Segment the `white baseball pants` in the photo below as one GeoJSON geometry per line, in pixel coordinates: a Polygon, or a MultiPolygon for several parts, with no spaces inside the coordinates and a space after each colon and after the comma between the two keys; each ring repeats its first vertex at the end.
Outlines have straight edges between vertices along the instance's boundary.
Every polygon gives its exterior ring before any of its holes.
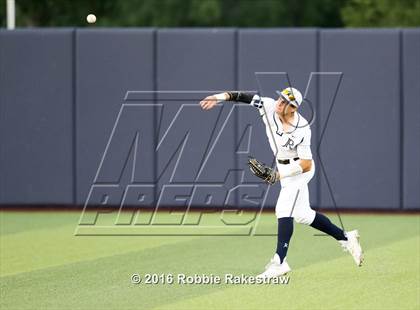
{"type": "Polygon", "coordinates": [[[309,225],[312,223],[315,217],[316,213],[310,206],[308,184],[314,175],[315,171],[315,164],[312,160],[312,167],[310,171],[291,177],[287,177],[281,180],[281,190],[276,204],[275,213],[277,218],[288,217],[293,217],[297,223],[309,225]]]}

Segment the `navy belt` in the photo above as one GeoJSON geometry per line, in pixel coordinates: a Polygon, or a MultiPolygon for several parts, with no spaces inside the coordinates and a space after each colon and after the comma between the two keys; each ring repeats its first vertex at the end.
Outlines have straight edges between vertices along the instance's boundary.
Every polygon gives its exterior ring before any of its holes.
{"type": "MultiPolygon", "coordinates": [[[[277,160],[279,164],[290,164],[290,159],[282,160],[279,159],[277,160]]],[[[299,160],[299,157],[297,157],[292,159],[295,161],[299,160]]]]}

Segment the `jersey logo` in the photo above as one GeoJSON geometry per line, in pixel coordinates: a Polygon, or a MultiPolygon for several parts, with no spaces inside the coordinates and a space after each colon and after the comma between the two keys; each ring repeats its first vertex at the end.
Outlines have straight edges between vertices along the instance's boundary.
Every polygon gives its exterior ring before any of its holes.
{"type": "Polygon", "coordinates": [[[283,145],[282,146],[286,148],[286,147],[290,147],[288,148],[292,149],[294,145],[294,141],[290,138],[288,138],[287,142],[283,145]]]}

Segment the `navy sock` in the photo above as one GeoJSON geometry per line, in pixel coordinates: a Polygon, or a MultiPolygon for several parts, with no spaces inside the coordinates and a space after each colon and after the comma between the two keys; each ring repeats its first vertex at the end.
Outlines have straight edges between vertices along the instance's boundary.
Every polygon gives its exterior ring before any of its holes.
{"type": "Polygon", "coordinates": [[[289,245],[290,240],[293,233],[293,218],[291,217],[288,217],[284,218],[279,218],[278,221],[278,229],[277,244],[277,248],[276,252],[279,256],[280,258],[280,262],[282,263],[287,254],[287,252],[289,245]]]}
{"type": "Polygon", "coordinates": [[[331,236],[337,240],[347,240],[347,238],[345,235],[343,230],[335,225],[324,215],[320,213],[316,212],[316,215],[314,221],[309,225],[331,236]]]}

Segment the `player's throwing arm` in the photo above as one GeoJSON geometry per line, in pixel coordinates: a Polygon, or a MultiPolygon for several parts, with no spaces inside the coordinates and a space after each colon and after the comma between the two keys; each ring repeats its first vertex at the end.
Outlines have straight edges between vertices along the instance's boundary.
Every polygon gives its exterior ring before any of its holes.
{"type": "MultiPolygon", "coordinates": [[[[254,158],[249,158],[248,164],[252,173],[256,176],[262,179],[271,185],[287,177],[293,176],[310,171],[312,167],[312,159],[301,158],[298,162],[293,160],[287,165],[279,166],[278,171],[263,163],[254,158]]],[[[262,108],[262,102],[260,96],[241,92],[225,92],[205,97],[200,103],[203,110],[209,110],[215,107],[219,102],[226,101],[243,102],[241,103],[251,104],[258,108],[262,108]]],[[[287,112],[292,113],[296,111],[298,106],[289,105],[288,109],[286,109],[285,117],[287,116],[287,112]]],[[[286,106],[288,103],[284,98],[279,104],[286,106]]],[[[284,120],[284,123],[288,124],[288,120],[284,120]]],[[[275,138],[272,143],[276,143],[275,138]]]]}

